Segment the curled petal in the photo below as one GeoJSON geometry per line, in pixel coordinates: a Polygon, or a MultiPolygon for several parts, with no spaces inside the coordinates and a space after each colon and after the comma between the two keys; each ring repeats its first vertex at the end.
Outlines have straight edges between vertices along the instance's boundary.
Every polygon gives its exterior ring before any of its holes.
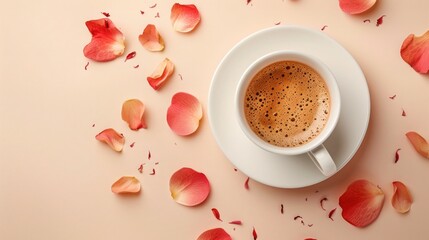
{"type": "Polygon", "coordinates": [[[146,124],[144,120],[143,115],[145,110],[145,106],[144,105],[140,100],[136,99],[131,99],[126,101],[125,101],[122,106],[122,113],[121,113],[123,121],[127,122],[131,130],[137,130],[141,128],[147,128],[146,124]]]}
{"type": "Polygon", "coordinates": [[[96,135],[96,139],[107,144],[114,150],[118,152],[121,152],[123,148],[125,141],[125,140],[124,136],[116,132],[114,129],[110,128],[104,130],[98,134],[96,135]]]}
{"type": "Polygon", "coordinates": [[[175,94],[172,98],[171,104],[167,112],[167,121],[169,126],[173,132],[179,135],[184,136],[189,135],[193,133],[197,130],[199,126],[199,122],[203,115],[201,103],[192,95],[182,92],[180,92],[175,94]]]}
{"type": "Polygon", "coordinates": [[[370,9],[376,2],[376,0],[339,0],[339,5],[340,7],[345,13],[350,14],[357,14],[362,13],[370,9]]]}
{"type": "Polygon", "coordinates": [[[422,136],[415,132],[409,132],[405,134],[417,152],[422,156],[428,159],[429,159],[429,144],[422,136]]]}
{"type": "Polygon", "coordinates": [[[191,31],[197,26],[200,21],[200,15],[198,10],[195,5],[191,4],[187,5],[183,5],[178,3],[175,3],[172,8],[171,11],[170,19],[173,25],[174,30],[185,33],[191,31]]]}
{"type": "Polygon", "coordinates": [[[138,179],[132,176],[124,176],[117,180],[111,187],[112,192],[115,193],[119,194],[124,193],[136,193],[140,192],[141,187],[140,183],[138,179]]]}
{"type": "Polygon", "coordinates": [[[156,28],[154,24],[148,24],[141,35],[139,35],[139,40],[143,47],[149,51],[161,51],[164,49],[165,45],[163,40],[156,28]]]}
{"type": "Polygon", "coordinates": [[[157,67],[151,76],[147,77],[147,80],[152,88],[156,90],[160,89],[161,87],[169,77],[173,74],[174,70],[174,64],[167,58],[165,58],[157,67]]]}
{"type": "Polygon", "coordinates": [[[401,47],[401,55],[402,59],[406,62],[416,71],[424,74],[429,72],[429,30],[424,35],[417,37],[413,34],[410,34],[404,41],[401,47]]]}
{"type": "Polygon", "coordinates": [[[370,224],[377,219],[383,206],[384,200],[384,193],[381,189],[370,182],[366,180],[358,180],[349,185],[349,186],[339,199],[339,204],[342,209],[342,215],[345,220],[351,224],[357,227],[364,227],[370,224]]]}
{"type": "Polygon", "coordinates": [[[103,62],[112,60],[120,56],[124,53],[125,45],[125,39],[122,33],[115,26],[111,20],[107,18],[102,19],[86,21],[86,25],[92,36],[91,42],[85,46],[83,51],[85,56],[86,57],[95,61],[103,62]]]}
{"type": "Polygon", "coordinates": [[[178,203],[187,206],[194,206],[202,203],[208,196],[210,192],[210,187],[209,182],[206,176],[202,173],[196,171],[190,168],[182,168],[177,171],[171,176],[169,185],[172,198],[178,203]]]}
{"type": "Polygon", "coordinates": [[[196,239],[198,240],[232,240],[231,236],[223,229],[221,228],[214,228],[216,229],[211,229],[204,232],[196,239]]]}
{"type": "Polygon", "coordinates": [[[398,181],[395,181],[391,184],[393,184],[394,192],[391,202],[396,211],[400,213],[405,213],[409,211],[411,207],[411,205],[413,201],[412,197],[408,190],[408,189],[402,182],[398,181]]]}

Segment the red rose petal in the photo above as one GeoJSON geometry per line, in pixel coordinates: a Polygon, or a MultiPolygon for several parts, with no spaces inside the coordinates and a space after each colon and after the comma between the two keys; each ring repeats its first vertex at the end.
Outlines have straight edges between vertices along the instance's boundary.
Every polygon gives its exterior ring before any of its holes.
{"type": "Polygon", "coordinates": [[[216,219],[219,219],[217,220],[222,221],[220,217],[220,213],[219,212],[216,208],[212,208],[211,210],[216,219]]]}
{"type": "Polygon", "coordinates": [[[143,103],[140,100],[136,99],[132,99],[125,101],[122,106],[122,110],[121,114],[124,121],[128,123],[130,129],[133,130],[137,130],[141,128],[147,128],[147,126],[143,117],[144,111],[145,111],[145,107],[143,103]]]}
{"type": "Polygon", "coordinates": [[[138,179],[132,176],[124,176],[117,180],[111,187],[112,192],[115,193],[119,194],[124,193],[136,193],[140,192],[141,187],[138,179]]]}
{"type": "Polygon", "coordinates": [[[400,213],[406,213],[410,211],[411,205],[413,201],[412,197],[408,190],[408,189],[402,182],[398,181],[395,181],[391,184],[393,184],[394,192],[391,202],[396,211],[400,213]]]}
{"type": "Polygon", "coordinates": [[[123,148],[125,141],[125,140],[124,136],[116,132],[114,129],[110,128],[104,130],[98,134],[96,135],[96,139],[102,142],[104,142],[114,150],[118,152],[121,152],[123,148]]]}
{"type": "Polygon", "coordinates": [[[155,90],[159,90],[165,83],[173,73],[174,71],[174,64],[167,58],[165,58],[157,67],[153,73],[152,72],[151,76],[147,77],[147,80],[151,87],[155,90]]]}
{"type": "Polygon", "coordinates": [[[194,206],[200,204],[205,201],[208,196],[210,192],[210,186],[209,182],[207,178],[203,173],[197,172],[190,168],[181,168],[172,175],[170,179],[170,190],[172,198],[178,203],[187,206],[194,206]]]}
{"type": "Polygon", "coordinates": [[[223,229],[221,228],[214,228],[216,229],[211,229],[204,232],[196,239],[198,240],[232,240],[231,236],[223,229]]]}
{"type": "Polygon", "coordinates": [[[198,10],[194,4],[184,5],[177,3],[175,3],[172,8],[171,11],[170,19],[173,25],[174,30],[180,32],[184,33],[192,31],[198,24],[200,21],[200,15],[198,10]]]}
{"type": "Polygon", "coordinates": [[[415,132],[409,132],[405,134],[417,152],[422,156],[428,159],[429,159],[429,144],[422,136],[415,132]]]}
{"type": "Polygon", "coordinates": [[[413,34],[410,34],[404,41],[401,47],[401,55],[402,59],[412,67],[416,71],[420,73],[429,73],[429,30],[424,35],[417,37],[413,34]]]}
{"type": "Polygon", "coordinates": [[[343,210],[342,215],[345,220],[351,224],[357,227],[364,227],[374,222],[379,215],[384,203],[384,192],[378,187],[366,180],[358,180],[349,185],[349,186],[339,199],[339,204],[343,210]]]}
{"type": "Polygon", "coordinates": [[[149,51],[161,51],[163,50],[165,46],[163,38],[160,35],[156,28],[154,24],[148,24],[141,35],[139,35],[139,40],[143,47],[149,51]]]}
{"type": "Polygon", "coordinates": [[[107,18],[102,19],[86,21],[86,25],[92,36],[91,42],[85,46],[83,51],[85,56],[86,57],[95,61],[103,62],[112,60],[122,55],[124,51],[125,47],[125,40],[123,34],[115,26],[111,20],[107,18]]]}
{"type": "Polygon", "coordinates": [[[370,9],[376,2],[376,0],[339,0],[339,5],[340,7],[345,13],[350,14],[358,14],[366,11],[370,9]]]}
{"type": "Polygon", "coordinates": [[[189,135],[193,133],[198,129],[200,121],[203,115],[201,103],[192,95],[183,92],[179,92],[172,97],[171,104],[167,112],[167,122],[172,131],[178,135],[183,136],[189,135]]]}

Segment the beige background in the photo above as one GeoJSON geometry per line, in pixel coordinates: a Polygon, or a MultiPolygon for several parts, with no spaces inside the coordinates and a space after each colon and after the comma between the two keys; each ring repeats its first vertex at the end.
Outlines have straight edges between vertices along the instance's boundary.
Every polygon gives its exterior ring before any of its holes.
{"type": "Polygon", "coordinates": [[[425,239],[429,232],[427,227],[429,194],[427,187],[429,163],[414,151],[403,134],[413,129],[429,139],[428,119],[429,77],[417,73],[401,60],[399,50],[403,40],[410,32],[420,35],[429,30],[429,1],[379,0],[373,10],[358,16],[350,16],[341,11],[336,0],[254,0],[247,6],[245,0],[194,1],[203,17],[199,26],[191,35],[174,32],[169,21],[170,9],[174,1],[81,1],[0,1],[0,239],[196,239],[202,231],[221,226],[235,239],[252,239],[252,227],[256,229],[260,239],[303,239],[310,236],[319,239],[425,239]],[[317,29],[327,26],[324,32],[338,41],[356,58],[366,75],[371,95],[372,107],[370,125],[365,141],[352,161],[334,177],[320,184],[302,189],[289,190],[272,188],[250,180],[248,191],[243,187],[246,177],[232,166],[215,143],[207,118],[208,88],[216,66],[231,47],[244,37],[260,29],[277,24],[295,24],[317,29]],[[381,187],[387,195],[379,220],[365,229],[355,228],[342,219],[337,199],[350,183],[359,178],[367,179],[381,187]],[[97,63],[87,60],[81,52],[91,38],[84,21],[105,17],[99,12],[109,12],[112,20],[127,37],[126,54],[135,50],[138,56],[124,63],[125,55],[109,63],[97,63]],[[168,188],[168,181],[173,172],[186,165],[206,174],[213,189],[208,200],[201,206],[190,208],[179,205],[172,200],[168,188]],[[171,96],[178,91],[190,92],[201,101],[205,114],[197,133],[189,137],[180,137],[171,132],[165,119],[171,96]],[[120,118],[121,104],[129,98],[139,98],[147,105],[147,130],[132,132],[120,118]],[[392,192],[391,181],[402,180],[410,189],[415,199],[411,212],[405,215],[396,213],[390,203],[392,192]],[[164,88],[156,92],[148,85],[146,78],[164,57],[169,57],[176,65],[176,72],[164,88]],[[166,43],[166,50],[160,53],[148,53],[138,42],[137,37],[148,23],[156,24],[166,43]],[[110,185],[122,175],[135,175],[141,182],[143,191],[137,196],[117,196],[110,192],[110,185]],[[123,153],[115,153],[94,138],[97,133],[110,126],[125,134],[127,141],[123,153]],[[326,196],[325,208],[338,208],[331,221],[319,205],[319,200],[326,196]],[[216,207],[224,221],[215,220],[210,209],[216,207]],[[382,26],[375,27],[376,18],[386,14],[382,26]],[[394,164],[394,152],[401,147],[399,163],[394,164]],[[301,214],[308,228],[292,218],[301,214]],[[243,226],[228,225],[229,220],[242,220],[243,226]],[[136,170],[141,163],[146,164],[142,175],[136,170]],[[280,204],[284,204],[284,214],[280,214],[280,204]],[[154,176],[149,175],[153,167],[157,171],[154,176]],[[370,19],[372,23],[364,23],[363,19],[370,19]],[[394,101],[388,97],[397,94],[394,101]],[[146,159],[150,150],[152,159],[146,159]],[[401,117],[402,109],[408,114],[401,117]],[[154,18],[158,11],[161,18],[154,18]],[[83,69],[89,61],[88,70],[83,69]]]}

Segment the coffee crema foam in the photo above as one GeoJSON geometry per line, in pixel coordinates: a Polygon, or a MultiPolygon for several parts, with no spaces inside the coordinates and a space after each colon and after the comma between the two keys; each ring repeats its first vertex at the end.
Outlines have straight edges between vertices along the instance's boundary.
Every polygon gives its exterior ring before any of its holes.
{"type": "Polygon", "coordinates": [[[277,146],[286,147],[295,147],[306,144],[318,136],[326,124],[329,116],[330,106],[330,98],[329,91],[323,78],[312,68],[305,64],[293,61],[280,61],[271,64],[259,71],[252,79],[246,91],[244,106],[245,116],[250,127],[260,138],[269,143],[277,146]]]}

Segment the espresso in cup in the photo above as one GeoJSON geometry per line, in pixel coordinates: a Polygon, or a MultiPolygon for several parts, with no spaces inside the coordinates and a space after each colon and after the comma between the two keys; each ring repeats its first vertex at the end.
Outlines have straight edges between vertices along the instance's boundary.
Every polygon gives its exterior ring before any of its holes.
{"type": "Polygon", "coordinates": [[[276,146],[283,147],[299,147],[311,141],[321,133],[329,118],[330,110],[330,95],[329,90],[325,81],[321,75],[311,67],[301,62],[288,60],[274,62],[264,67],[253,76],[248,85],[244,98],[244,114],[248,125],[255,134],[264,141],[276,146]]]}

